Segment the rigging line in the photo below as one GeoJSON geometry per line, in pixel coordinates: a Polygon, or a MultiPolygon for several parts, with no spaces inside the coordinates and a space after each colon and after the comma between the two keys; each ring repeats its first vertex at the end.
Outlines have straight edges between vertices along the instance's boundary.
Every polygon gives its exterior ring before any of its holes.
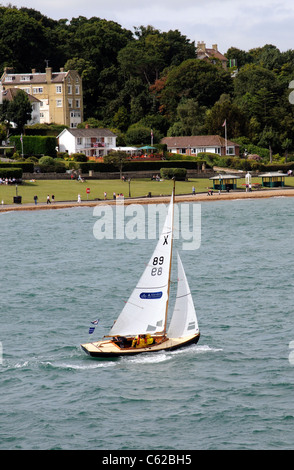
{"type": "Polygon", "coordinates": [[[176,296],[176,299],[183,298],[188,296],[191,295],[191,292],[188,293],[180,296],[176,296]]]}
{"type": "Polygon", "coordinates": [[[146,290],[150,289],[154,290],[155,289],[161,289],[165,288],[168,284],[168,283],[165,284],[161,286],[157,286],[151,287],[150,286],[146,287],[142,286],[143,287],[139,286],[141,287],[136,286],[135,289],[142,290],[142,289],[146,290]]]}
{"type": "Polygon", "coordinates": [[[127,303],[131,305],[136,306],[138,308],[142,309],[143,311],[144,307],[138,305],[129,301],[124,302],[127,304],[127,303]]]}

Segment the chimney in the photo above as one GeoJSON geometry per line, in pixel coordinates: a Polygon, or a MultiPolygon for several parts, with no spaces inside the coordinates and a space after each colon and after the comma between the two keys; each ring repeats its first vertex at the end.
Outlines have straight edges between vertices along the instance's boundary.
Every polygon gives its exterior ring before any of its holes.
{"type": "Polygon", "coordinates": [[[52,69],[51,67],[47,67],[46,70],[46,79],[47,83],[51,83],[52,77],[52,69]]]}
{"type": "Polygon", "coordinates": [[[64,72],[64,67],[60,67],[60,72],[64,72]]]}
{"type": "Polygon", "coordinates": [[[32,70],[32,74],[35,74],[36,73],[36,69],[34,67],[32,70]]]}
{"type": "Polygon", "coordinates": [[[218,45],[217,44],[213,44],[212,47],[213,50],[217,52],[218,50],[218,45]]]}
{"type": "Polygon", "coordinates": [[[206,48],[206,45],[204,41],[201,42],[199,41],[198,40],[197,47],[198,52],[205,52],[206,48]]]}

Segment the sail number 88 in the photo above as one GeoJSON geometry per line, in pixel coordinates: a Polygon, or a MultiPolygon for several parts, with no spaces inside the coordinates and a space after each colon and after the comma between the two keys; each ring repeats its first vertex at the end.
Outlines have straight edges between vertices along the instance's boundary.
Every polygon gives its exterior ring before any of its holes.
{"type": "Polygon", "coordinates": [[[153,262],[153,266],[160,266],[158,267],[153,267],[151,271],[151,275],[153,276],[157,275],[161,275],[162,273],[162,269],[161,265],[162,265],[164,261],[164,257],[162,256],[160,257],[154,257],[153,262]]]}

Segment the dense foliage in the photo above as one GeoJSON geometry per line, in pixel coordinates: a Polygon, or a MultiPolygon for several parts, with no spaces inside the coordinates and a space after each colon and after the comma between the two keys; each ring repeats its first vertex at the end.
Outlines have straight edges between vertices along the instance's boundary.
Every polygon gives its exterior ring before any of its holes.
{"type": "Polygon", "coordinates": [[[0,7],[0,68],[2,73],[5,66],[12,67],[19,73],[31,70],[44,71],[46,59],[54,70],[61,68],[78,70],[83,80],[85,115],[85,120],[113,129],[119,136],[119,145],[150,142],[150,129],[153,129],[154,144],[166,135],[217,134],[224,135],[223,121],[227,120],[228,139],[243,138],[243,142],[267,148],[273,153],[287,154],[294,148],[294,107],[289,101],[289,84],[294,76],[294,50],[281,52],[273,45],[266,45],[246,52],[232,46],[225,54],[234,66],[225,71],[220,64],[197,60],[195,44],[177,30],[162,32],[150,26],[135,27],[133,32],[123,28],[117,23],[94,17],[88,19],[82,16],[77,18],[53,20],[32,8],[0,7]]]}

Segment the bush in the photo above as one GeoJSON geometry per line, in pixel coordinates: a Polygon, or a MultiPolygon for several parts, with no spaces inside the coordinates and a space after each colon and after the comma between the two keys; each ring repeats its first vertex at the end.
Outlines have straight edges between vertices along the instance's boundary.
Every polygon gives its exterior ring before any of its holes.
{"type": "Polygon", "coordinates": [[[71,159],[76,162],[87,162],[87,156],[85,154],[79,153],[75,153],[71,155],[71,159]]]}
{"type": "Polygon", "coordinates": [[[44,156],[39,159],[39,163],[40,171],[46,173],[51,172],[64,173],[66,169],[64,164],[61,162],[57,161],[53,158],[49,156],[44,156]]]}
{"type": "Polygon", "coordinates": [[[161,168],[160,173],[162,178],[169,179],[175,178],[176,181],[185,181],[186,179],[187,170],[184,168],[161,168]]]}

